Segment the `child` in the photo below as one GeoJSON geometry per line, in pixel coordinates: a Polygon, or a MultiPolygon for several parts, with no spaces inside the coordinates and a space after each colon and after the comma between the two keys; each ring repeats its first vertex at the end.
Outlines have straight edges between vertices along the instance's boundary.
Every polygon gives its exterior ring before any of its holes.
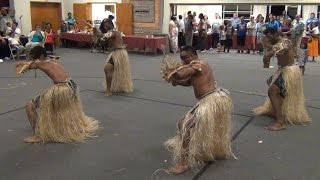
{"type": "Polygon", "coordinates": [[[7,35],[9,36],[8,41],[9,41],[9,45],[11,45],[11,46],[16,48],[17,52],[18,60],[20,56],[18,55],[21,55],[24,51],[25,49],[23,45],[21,45],[21,43],[18,37],[16,37],[14,32],[12,31],[7,35]]]}
{"type": "Polygon", "coordinates": [[[217,51],[220,52],[221,52],[222,48],[224,53],[225,52],[226,38],[227,40],[226,35],[225,29],[223,25],[221,25],[219,29],[220,29],[220,36],[219,34],[220,38],[220,40],[221,48],[217,51]]]}
{"type": "Polygon", "coordinates": [[[302,42],[299,49],[298,50],[297,55],[298,53],[298,56],[297,61],[299,66],[302,73],[302,75],[304,75],[305,69],[305,65],[307,61],[308,57],[308,53],[307,44],[304,42],[302,42]]]}
{"type": "Polygon", "coordinates": [[[8,35],[12,30],[12,26],[10,22],[7,22],[6,25],[6,34],[8,35]]]}

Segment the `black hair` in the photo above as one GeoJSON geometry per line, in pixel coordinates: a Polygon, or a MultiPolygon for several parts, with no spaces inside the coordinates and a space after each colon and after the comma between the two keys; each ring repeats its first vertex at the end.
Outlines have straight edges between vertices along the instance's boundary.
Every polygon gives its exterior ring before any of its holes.
{"type": "Polygon", "coordinates": [[[68,16],[69,14],[72,15],[72,13],[70,12],[68,12],[68,16]]]}
{"type": "Polygon", "coordinates": [[[44,47],[40,46],[37,46],[33,47],[30,51],[30,56],[32,60],[40,59],[41,56],[46,57],[47,57],[46,49],[44,47]]]}
{"type": "Polygon", "coordinates": [[[188,15],[192,14],[192,12],[190,11],[188,11],[187,14],[188,15]]]}
{"type": "Polygon", "coordinates": [[[171,20],[175,21],[176,20],[176,16],[174,14],[172,17],[171,15],[171,20]]]}
{"type": "Polygon", "coordinates": [[[314,15],[316,14],[314,13],[310,13],[314,15]]]}
{"type": "Polygon", "coordinates": [[[90,20],[85,21],[88,22],[92,25],[92,21],[90,20]]]}
{"type": "Polygon", "coordinates": [[[263,33],[265,34],[263,35],[271,34],[269,35],[274,35],[278,34],[278,29],[273,27],[270,27],[266,28],[266,29],[263,33]]]}
{"type": "Polygon", "coordinates": [[[182,19],[182,15],[179,15],[179,19],[182,19]]]}
{"type": "Polygon", "coordinates": [[[203,13],[200,13],[199,15],[199,19],[204,19],[204,17],[203,13]]]}
{"type": "Polygon", "coordinates": [[[11,24],[16,24],[14,25],[18,26],[18,22],[15,21],[11,24]]]}
{"type": "Polygon", "coordinates": [[[52,27],[52,24],[48,22],[48,23],[45,24],[46,26],[49,25],[52,27]]]}
{"type": "Polygon", "coordinates": [[[189,52],[193,55],[197,56],[197,53],[195,48],[191,46],[185,46],[181,48],[181,52],[189,52]]]}
{"type": "Polygon", "coordinates": [[[114,16],[113,15],[109,15],[108,18],[108,19],[113,20],[114,18],[114,16]]]}

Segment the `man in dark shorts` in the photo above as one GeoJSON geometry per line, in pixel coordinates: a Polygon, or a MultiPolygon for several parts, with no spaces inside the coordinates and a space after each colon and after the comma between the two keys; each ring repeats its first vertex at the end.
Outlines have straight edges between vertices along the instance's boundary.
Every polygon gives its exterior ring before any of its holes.
{"type": "Polygon", "coordinates": [[[238,53],[244,53],[246,39],[247,29],[247,25],[245,21],[244,22],[244,18],[242,15],[240,19],[240,24],[237,25],[237,39],[238,53]]]}

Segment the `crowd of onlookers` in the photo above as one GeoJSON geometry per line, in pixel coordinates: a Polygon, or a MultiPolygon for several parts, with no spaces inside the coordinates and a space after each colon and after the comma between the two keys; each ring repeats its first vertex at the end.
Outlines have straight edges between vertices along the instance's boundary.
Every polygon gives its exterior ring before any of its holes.
{"type": "Polygon", "coordinates": [[[292,19],[288,16],[286,11],[283,11],[281,16],[276,16],[270,13],[267,18],[263,17],[260,13],[257,17],[251,16],[248,22],[243,16],[239,17],[236,12],[230,20],[223,20],[217,12],[215,15],[215,19],[209,21],[208,16],[201,13],[197,16],[197,13],[189,11],[186,17],[179,15],[178,20],[176,16],[172,16],[169,25],[169,35],[171,51],[175,53],[178,52],[181,47],[187,45],[193,46],[198,50],[202,52],[216,48],[218,52],[226,52],[228,53],[233,44],[233,41],[236,40],[237,48],[237,53],[251,53],[255,54],[256,51],[261,54],[264,50],[264,43],[263,32],[267,27],[276,28],[283,37],[290,39],[296,52],[300,46],[302,37],[308,37],[310,41],[306,44],[308,51],[308,56],[312,57],[312,60],[318,56],[319,28],[319,21],[312,12],[310,16],[306,21],[302,21],[300,15],[297,15],[292,19]],[[210,40],[211,44],[207,45],[210,40]]]}

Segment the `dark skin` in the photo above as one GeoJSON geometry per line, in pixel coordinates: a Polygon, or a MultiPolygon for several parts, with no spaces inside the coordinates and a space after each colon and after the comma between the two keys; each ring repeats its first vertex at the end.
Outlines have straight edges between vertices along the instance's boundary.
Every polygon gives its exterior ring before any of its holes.
{"type": "MultiPolygon", "coordinates": [[[[106,78],[107,90],[106,88],[105,96],[111,96],[112,94],[111,87],[113,75],[114,69],[114,65],[110,64],[112,63],[107,63],[105,66],[104,70],[106,78]]],[[[122,37],[120,32],[115,31],[112,36],[111,36],[109,40],[111,47],[112,48],[122,48],[123,46],[123,42],[122,37]]],[[[113,61],[112,59],[109,61],[113,61]]]]}
{"type": "MultiPolygon", "coordinates": [[[[275,118],[276,122],[266,127],[267,130],[274,131],[282,130],[286,129],[286,123],[285,125],[283,114],[281,110],[282,109],[283,99],[280,94],[280,90],[278,86],[274,84],[273,84],[269,87],[268,91],[268,95],[270,99],[272,106],[272,110],[268,115],[275,118]]],[[[278,65],[282,67],[294,64],[294,52],[292,48],[291,47],[287,47],[281,52],[283,53],[277,53],[272,49],[267,52],[264,57],[264,68],[269,68],[270,59],[275,53],[278,60],[278,65]]],[[[285,40],[281,37],[280,36],[278,32],[276,35],[272,35],[268,34],[265,36],[266,40],[269,45],[267,46],[278,44],[276,43],[281,43],[285,40]]]]}
{"type": "MultiPolygon", "coordinates": [[[[42,56],[39,60],[34,60],[34,61],[29,67],[29,69],[39,69],[49,76],[52,80],[54,84],[55,84],[59,82],[64,81],[69,78],[70,78],[69,74],[67,73],[62,65],[59,61],[55,60],[51,60],[47,59],[42,56]]],[[[33,105],[32,101],[29,101],[25,107],[28,118],[29,121],[32,128],[33,132],[35,132],[36,124],[36,115],[33,110],[33,105]]],[[[37,143],[43,141],[34,135],[30,137],[29,137],[23,140],[27,143],[37,143]]],[[[18,64],[16,65],[29,63],[31,61],[26,61],[28,62],[22,62],[16,63],[18,64]]]]}
{"type": "MultiPolygon", "coordinates": [[[[215,81],[212,70],[210,66],[206,61],[200,60],[201,66],[201,71],[196,70],[190,67],[184,68],[180,70],[172,76],[172,85],[175,86],[179,85],[182,86],[192,86],[194,90],[195,97],[198,99],[204,95],[215,90],[215,81]]],[[[174,175],[178,175],[189,170],[190,168],[187,163],[188,154],[188,149],[182,155],[181,161],[173,167],[169,168],[167,171],[174,175]]],[[[180,55],[183,65],[187,65],[193,60],[198,60],[198,57],[190,52],[182,51],[180,55]]],[[[183,149],[187,149],[189,148],[190,136],[190,131],[186,132],[184,141],[182,143],[183,149]]],[[[184,122],[185,118],[184,118],[178,122],[178,127],[180,131],[184,122]]],[[[191,128],[195,122],[192,118],[186,126],[191,128]]]]}

